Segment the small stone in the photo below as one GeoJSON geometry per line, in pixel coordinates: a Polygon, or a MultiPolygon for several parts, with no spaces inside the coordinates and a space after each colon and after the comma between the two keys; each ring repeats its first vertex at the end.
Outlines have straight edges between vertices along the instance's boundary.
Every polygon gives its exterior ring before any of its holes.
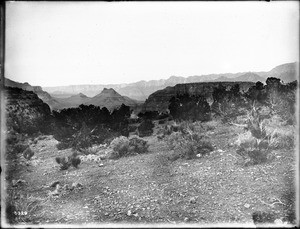
{"type": "Polygon", "coordinates": [[[196,203],[196,199],[197,198],[193,197],[188,201],[192,204],[195,204],[196,203]]]}
{"type": "Polygon", "coordinates": [[[283,224],[283,221],[281,219],[277,219],[273,222],[276,224],[283,224]]]}
{"type": "Polygon", "coordinates": [[[244,206],[246,208],[250,208],[250,205],[246,203],[244,206]]]}
{"type": "Polygon", "coordinates": [[[188,222],[189,220],[188,216],[187,218],[186,216],[184,219],[184,222],[188,222]]]}
{"type": "Polygon", "coordinates": [[[132,213],[131,210],[128,210],[127,214],[129,217],[132,213]]]}

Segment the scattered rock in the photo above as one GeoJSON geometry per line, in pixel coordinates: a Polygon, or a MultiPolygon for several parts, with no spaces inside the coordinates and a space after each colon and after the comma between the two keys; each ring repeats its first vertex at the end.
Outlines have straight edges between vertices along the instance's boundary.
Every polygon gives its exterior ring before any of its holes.
{"type": "Polygon", "coordinates": [[[246,208],[250,208],[250,205],[246,203],[244,206],[246,208]]]}
{"type": "Polygon", "coordinates": [[[56,187],[60,182],[61,181],[56,181],[52,183],[49,187],[56,187]]]}
{"type": "Polygon", "coordinates": [[[26,183],[26,181],[24,180],[19,179],[17,180],[12,180],[12,186],[17,186],[17,185],[22,183],[26,183]]]}
{"type": "Polygon", "coordinates": [[[76,188],[80,189],[84,187],[83,186],[81,183],[76,182],[72,183],[72,187],[71,185],[72,191],[75,187],[76,188]]]}
{"type": "Polygon", "coordinates": [[[66,191],[71,189],[70,188],[68,184],[66,184],[61,188],[64,190],[66,191]]]}
{"type": "Polygon", "coordinates": [[[273,222],[276,224],[283,224],[283,221],[281,219],[277,219],[273,222]]]}
{"type": "Polygon", "coordinates": [[[186,216],[184,219],[184,222],[188,222],[189,220],[188,216],[187,218],[186,216]]]}
{"type": "Polygon", "coordinates": [[[196,203],[196,199],[197,198],[194,197],[190,198],[189,202],[192,204],[195,204],[196,203]]]}
{"type": "Polygon", "coordinates": [[[127,215],[130,216],[131,216],[132,213],[131,210],[128,210],[127,215]]]}

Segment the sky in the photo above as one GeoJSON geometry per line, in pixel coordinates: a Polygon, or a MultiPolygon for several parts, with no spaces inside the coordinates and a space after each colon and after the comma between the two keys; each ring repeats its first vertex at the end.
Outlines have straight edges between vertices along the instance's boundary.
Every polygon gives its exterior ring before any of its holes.
{"type": "Polygon", "coordinates": [[[57,86],[83,84],[112,84],[129,83],[145,80],[167,79],[171,76],[187,76],[217,73],[232,73],[248,71],[268,71],[281,64],[299,61],[299,1],[288,2],[284,1],[273,2],[246,1],[248,2],[6,2],[5,59],[5,77],[20,82],[27,82],[32,85],[47,86],[57,86]]]}

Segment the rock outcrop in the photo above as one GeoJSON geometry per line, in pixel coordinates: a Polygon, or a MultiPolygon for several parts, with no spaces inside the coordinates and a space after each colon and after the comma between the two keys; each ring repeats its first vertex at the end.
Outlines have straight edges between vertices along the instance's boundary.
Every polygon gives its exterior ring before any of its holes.
{"type": "Polygon", "coordinates": [[[42,132],[47,129],[47,125],[50,124],[50,114],[51,112],[49,106],[40,99],[34,92],[25,90],[18,88],[5,87],[4,92],[5,103],[6,113],[6,122],[8,131],[15,131],[19,133],[26,133],[30,134],[40,131],[42,132]]]}
{"type": "Polygon", "coordinates": [[[23,83],[16,82],[11,80],[7,78],[4,79],[4,84],[6,87],[19,88],[27,91],[31,91],[35,93],[41,100],[47,104],[48,104],[51,109],[56,109],[61,107],[61,104],[56,100],[48,93],[42,90],[42,87],[38,86],[32,86],[28,83],[27,82],[23,83]]]}
{"type": "MultiPolygon", "coordinates": [[[[167,110],[169,105],[169,101],[173,96],[185,94],[194,95],[201,95],[207,98],[208,102],[211,103],[212,101],[212,93],[215,87],[218,87],[219,82],[204,82],[202,83],[196,83],[178,84],[173,87],[168,87],[164,89],[157,91],[150,95],[148,99],[145,102],[143,106],[143,111],[148,111],[153,110],[157,111],[162,112],[167,110]]],[[[223,85],[229,88],[236,84],[240,84],[240,91],[247,91],[249,87],[253,86],[255,84],[252,82],[222,82],[222,86],[223,85]]]]}

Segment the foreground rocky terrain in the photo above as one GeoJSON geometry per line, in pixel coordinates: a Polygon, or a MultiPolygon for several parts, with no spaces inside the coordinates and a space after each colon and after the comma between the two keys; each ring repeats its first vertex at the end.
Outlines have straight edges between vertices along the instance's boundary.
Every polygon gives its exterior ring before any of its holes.
{"type": "Polygon", "coordinates": [[[30,141],[30,146],[36,154],[30,161],[26,161],[22,156],[6,163],[18,163],[12,182],[6,187],[6,191],[15,193],[14,203],[19,207],[18,211],[27,211],[27,215],[20,215],[18,221],[25,225],[35,224],[44,225],[97,225],[101,226],[113,224],[122,225],[127,224],[156,225],[173,226],[177,224],[184,225],[194,224],[199,226],[208,225],[235,225],[254,226],[252,216],[253,212],[258,211],[268,212],[273,216],[272,220],[281,225],[287,225],[289,220],[294,214],[290,212],[294,204],[292,197],[295,189],[293,182],[295,174],[295,156],[293,150],[273,150],[271,160],[267,163],[253,166],[245,167],[240,164],[240,158],[235,152],[234,142],[237,135],[244,131],[241,127],[219,124],[215,128],[211,128],[207,133],[213,144],[215,150],[208,155],[192,160],[179,159],[174,161],[170,159],[171,151],[164,140],[158,140],[156,136],[145,137],[150,146],[148,154],[124,157],[117,160],[105,159],[104,155],[109,149],[105,147],[93,156],[85,156],[78,169],[72,168],[64,171],[60,170],[54,159],[57,156],[67,155],[71,153],[70,149],[58,151],[56,147],[57,141],[51,136],[42,136],[30,141]]]}

